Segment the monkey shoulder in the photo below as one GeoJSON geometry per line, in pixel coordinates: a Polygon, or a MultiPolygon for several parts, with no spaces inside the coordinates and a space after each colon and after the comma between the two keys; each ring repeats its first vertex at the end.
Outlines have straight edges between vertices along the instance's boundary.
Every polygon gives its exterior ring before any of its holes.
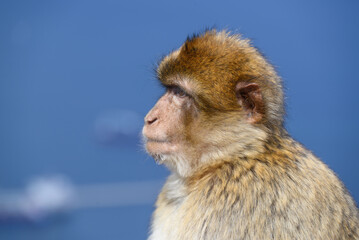
{"type": "MultiPolygon", "coordinates": [[[[281,148],[250,158],[229,159],[206,167],[186,182],[188,194],[188,211],[209,216],[203,225],[210,229],[218,229],[222,227],[217,222],[222,222],[224,230],[228,226],[232,226],[240,237],[246,236],[246,232],[255,233],[248,230],[258,228],[263,229],[248,238],[263,239],[273,235],[277,239],[297,239],[296,236],[301,236],[305,239],[333,239],[354,236],[358,237],[358,211],[353,200],[346,190],[343,184],[333,172],[319,159],[297,142],[290,139],[288,143],[283,144],[281,148]],[[210,226],[213,221],[219,226],[210,226]]],[[[196,219],[191,212],[191,219],[196,219]]]]}

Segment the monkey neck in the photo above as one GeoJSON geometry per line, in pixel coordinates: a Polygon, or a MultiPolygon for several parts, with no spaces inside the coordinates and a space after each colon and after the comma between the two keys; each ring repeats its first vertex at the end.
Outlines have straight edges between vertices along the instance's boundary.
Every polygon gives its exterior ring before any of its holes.
{"type": "Polygon", "coordinates": [[[218,152],[209,156],[200,162],[197,168],[196,168],[184,178],[191,182],[195,179],[199,180],[200,179],[205,178],[219,171],[223,168],[236,166],[246,171],[246,166],[259,162],[263,163],[269,167],[276,165],[278,166],[293,165],[293,160],[299,149],[302,149],[301,145],[292,139],[284,128],[265,133],[267,134],[257,138],[251,138],[252,140],[243,145],[243,141],[232,145],[225,151],[218,152]]]}
{"type": "Polygon", "coordinates": [[[268,129],[263,126],[255,126],[246,122],[242,122],[235,127],[231,126],[229,128],[227,124],[223,124],[217,129],[206,133],[208,134],[200,137],[204,139],[209,139],[204,144],[203,151],[200,156],[197,164],[199,167],[202,166],[220,161],[226,158],[232,158],[234,159],[239,157],[242,158],[252,156],[265,151],[264,147],[265,143],[270,135],[268,129]]]}

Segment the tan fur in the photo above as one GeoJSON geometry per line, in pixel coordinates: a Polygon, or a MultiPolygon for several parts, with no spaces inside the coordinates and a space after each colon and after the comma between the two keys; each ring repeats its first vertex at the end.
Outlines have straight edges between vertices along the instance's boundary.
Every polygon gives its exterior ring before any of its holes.
{"type": "Polygon", "coordinates": [[[271,239],[326,240],[359,239],[359,214],[354,202],[341,182],[330,169],[310,152],[291,138],[283,127],[283,97],[281,81],[271,66],[248,41],[237,35],[212,30],[188,39],[180,49],[170,54],[162,60],[157,70],[159,79],[166,85],[181,84],[191,92],[195,107],[181,108],[184,116],[182,133],[185,140],[184,146],[181,151],[160,155],[172,171],[158,198],[153,218],[149,240],[254,240],[271,239]],[[234,89],[239,81],[259,84],[264,103],[264,116],[259,122],[251,123],[245,120],[251,117],[245,114],[234,89]]]}

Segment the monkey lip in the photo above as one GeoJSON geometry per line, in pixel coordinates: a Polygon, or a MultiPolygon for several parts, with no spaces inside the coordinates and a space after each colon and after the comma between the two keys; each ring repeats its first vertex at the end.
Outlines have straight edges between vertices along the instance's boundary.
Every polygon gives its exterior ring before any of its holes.
{"type": "Polygon", "coordinates": [[[162,143],[169,143],[169,141],[165,139],[158,139],[150,138],[146,138],[146,142],[149,143],[147,142],[162,143]]]}

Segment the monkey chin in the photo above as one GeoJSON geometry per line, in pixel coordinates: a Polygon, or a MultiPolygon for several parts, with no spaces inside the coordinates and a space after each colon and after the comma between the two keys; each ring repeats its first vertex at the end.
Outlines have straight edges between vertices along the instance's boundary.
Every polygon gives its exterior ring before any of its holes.
{"type": "Polygon", "coordinates": [[[188,176],[192,172],[192,167],[188,158],[178,152],[179,148],[178,144],[173,144],[169,142],[147,141],[146,144],[146,150],[154,159],[157,165],[161,165],[163,164],[173,172],[177,173],[179,176],[184,177],[188,176]]]}
{"type": "Polygon", "coordinates": [[[153,157],[157,164],[163,164],[166,159],[170,158],[171,155],[176,152],[177,148],[178,148],[176,144],[171,143],[170,141],[162,140],[145,139],[145,143],[146,151],[153,157]]]}

